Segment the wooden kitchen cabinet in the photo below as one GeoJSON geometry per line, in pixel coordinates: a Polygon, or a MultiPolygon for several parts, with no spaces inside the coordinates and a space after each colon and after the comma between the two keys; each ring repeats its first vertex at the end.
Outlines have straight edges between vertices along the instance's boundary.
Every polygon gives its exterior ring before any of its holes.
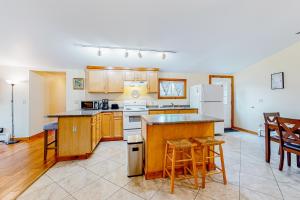
{"type": "Polygon", "coordinates": [[[157,93],[158,91],[158,72],[156,71],[148,71],[147,74],[148,90],[149,93],[157,93]]]}
{"type": "Polygon", "coordinates": [[[109,138],[113,137],[113,131],[114,121],[114,117],[112,112],[108,112],[104,113],[101,113],[101,133],[103,134],[101,134],[103,138],[109,138]]]}
{"type": "Polygon", "coordinates": [[[65,157],[79,155],[85,155],[91,152],[92,151],[92,147],[91,143],[92,139],[92,133],[91,135],[92,128],[91,117],[60,117],[58,121],[59,132],[58,137],[59,144],[58,153],[58,157],[65,157]]]}
{"type": "Polygon", "coordinates": [[[107,70],[108,88],[107,92],[112,93],[122,93],[124,90],[124,71],[120,70],[107,70]]]}
{"type": "Polygon", "coordinates": [[[88,70],[86,73],[86,81],[88,92],[94,93],[97,92],[107,92],[107,72],[104,70],[88,70]]]}
{"type": "Polygon", "coordinates": [[[124,80],[127,81],[134,81],[135,79],[135,72],[133,71],[125,71],[124,74],[124,80]]]}
{"type": "Polygon", "coordinates": [[[97,146],[98,142],[98,135],[97,130],[98,132],[97,122],[97,118],[95,115],[93,118],[92,116],[91,129],[91,146],[92,150],[97,146]]]}
{"type": "Polygon", "coordinates": [[[113,114],[114,118],[113,133],[113,137],[117,137],[118,138],[123,137],[123,113],[121,112],[114,112],[113,114]]]}
{"type": "Polygon", "coordinates": [[[147,81],[147,71],[134,71],[134,77],[135,81],[147,81]]]}

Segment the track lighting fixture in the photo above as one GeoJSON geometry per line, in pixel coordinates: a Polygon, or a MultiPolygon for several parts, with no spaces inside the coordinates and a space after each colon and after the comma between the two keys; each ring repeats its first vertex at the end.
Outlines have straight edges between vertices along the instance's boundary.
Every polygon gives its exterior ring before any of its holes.
{"type": "Polygon", "coordinates": [[[142,58],[142,54],[140,50],[139,50],[138,54],[139,58],[142,58]]]}
{"type": "Polygon", "coordinates": [[[127,51],[138,51],[138,54],[137,54],[139,58],[143,58],[142,52],[147,52],[160,53],[162,54],[162,58],[163,60],[166,59],[167,56],[166,53],[173,53],[173,54],[177,53],[176,51],[166,50],[147,49],[130,48],[126,47],[120,47],[106,46],[92,45],[76,44],[74,45],[86,48],[97,48],[98,50],[98,56],[102,56],[102,49],[112,49],[123,50],[125,51],[124,56],[125,58],[129,57],[129,52],[127,51]]]}
{"type": "Polygon", "coordinates": [[[98,56],[102,56],[102,52],[100,47],[98,50],[98,56]]]}

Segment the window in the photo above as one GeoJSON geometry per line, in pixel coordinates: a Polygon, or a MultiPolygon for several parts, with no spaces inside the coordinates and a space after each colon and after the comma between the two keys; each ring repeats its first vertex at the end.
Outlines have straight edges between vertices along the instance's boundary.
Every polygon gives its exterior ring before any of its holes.
{"type": "Polygon", "coordinates": [[[159,91],[158,98],[161,99],[186,99],[186,79],[176,79],[163,78],[159,79],[159,91]]]}

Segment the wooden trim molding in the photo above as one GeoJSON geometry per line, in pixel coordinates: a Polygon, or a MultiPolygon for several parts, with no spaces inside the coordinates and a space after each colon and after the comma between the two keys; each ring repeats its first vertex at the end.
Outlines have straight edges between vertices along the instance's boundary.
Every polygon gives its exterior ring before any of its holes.
{"type": "Polygon", "coordinates": [[[257,135],[257,132],[249,130],[243,128],[237,127],[233,127],[233,129],[244,132],[252,134],[257,135]]]}
{"type": "Polygon", "coordinates": [[[158,99],[186,99],[187,97],[187,79],[183,79],[171,78],[159,78],[158,81],[158,99]],[[175,96],[161,96],[160,91],[160,82],[162,82],[163,81],[173,81],[184,82],[184,96],[179,96],[181,97],[175,96]]]}
{"type": "Polygon", "coordinates": [[[44,137],[44,131],[41,132],[36,134],[29,137],[23,137],[15,138],[18,140],[23,141],[34,140],[35,139],[44,137]]]}
{"type": "Polygon", "coordinates": [[[234,121],[235,117],[234,112],[235,105],[234,92],[234,76],[232,75],[209,75],[209,84],[213,83],[212,82],[212,79],[215,78],[230,78],[231,80],[231,128],[235,127],[234,126],[234,121]]]}
{"type": "Polygon", "coordinates": [[[87,66],[86,69],[91,70],[125,70],[140,71],[159,71],[159,68],[150,68],[140,67],[136,68],[122,67],[115,66],[115,67],[99,66],[87,66]]]}

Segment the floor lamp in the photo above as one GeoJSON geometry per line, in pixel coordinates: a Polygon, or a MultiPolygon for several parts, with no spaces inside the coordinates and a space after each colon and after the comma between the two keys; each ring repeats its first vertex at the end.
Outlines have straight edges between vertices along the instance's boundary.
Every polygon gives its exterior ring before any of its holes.
{"type": "Polygon", "coordinates": [[[12,123],[12,133],[10,138],[6,143],[7,145],[12,144],[18,143],[20,141],[16,140],[15,141],[14,128],[14,85],[17,83],[10,80],[5,81],[10,85],[11,85],[11,107],[12,123]]]}

